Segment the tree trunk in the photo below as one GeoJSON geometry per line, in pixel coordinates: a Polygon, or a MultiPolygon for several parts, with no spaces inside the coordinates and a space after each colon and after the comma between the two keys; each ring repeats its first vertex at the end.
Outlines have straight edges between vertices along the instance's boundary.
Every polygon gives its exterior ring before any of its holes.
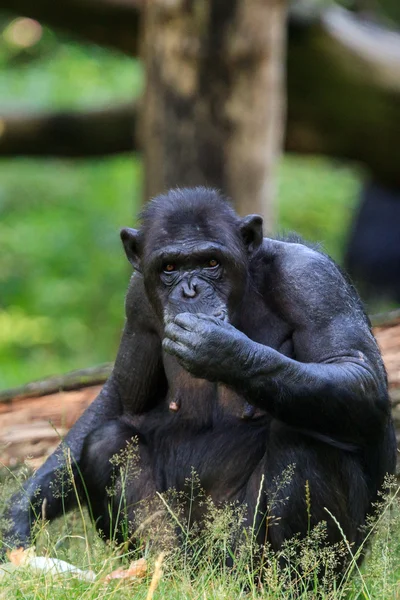
{"type": "Polygon", "coordinates": [[[267,229],[272,227],[272,207],[276,163],[281,148],[284,113],[283,77],[285,24],[285,0],[206,0],[200,3],[193,0],[154,0],[146,3],[143,25],[143,49],[147,75],[147,83],[143,112],[143,134],[146,180],[145,197],[151,197],[171,187],[202,185],[217,187],[232,198],[239,213],[255,212],[265,216],[267,229]]]}

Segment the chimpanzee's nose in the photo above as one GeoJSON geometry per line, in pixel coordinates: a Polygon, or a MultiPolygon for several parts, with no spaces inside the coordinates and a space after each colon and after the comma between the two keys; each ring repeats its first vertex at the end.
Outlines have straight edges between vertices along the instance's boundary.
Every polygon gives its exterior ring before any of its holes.
{"type": "Polygon", "coordinates": [[[193,283],[185,281],[182,285],[182,295],[186,298],[193,298],[196,296],[197,292],[197,287],[195,283],[193,283]]]}

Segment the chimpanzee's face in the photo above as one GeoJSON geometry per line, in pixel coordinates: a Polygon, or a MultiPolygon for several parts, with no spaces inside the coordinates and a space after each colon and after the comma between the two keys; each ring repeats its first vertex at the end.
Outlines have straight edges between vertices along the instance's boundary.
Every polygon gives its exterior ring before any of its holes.
{"type": "Polygon", "coordinates": [[[202,239],[199,235],[179,239],[151,253],[151,259],[145,263],[144,274],[146,287],[150,300],[154,302],[158,313],[162,312],[164,323],[183,312],[201,313],[218,317],[224,320],[228,318],[230,312],[241,296],[244,290],[243,269],[232,264],[232,258],[229,254],[228,249],[218,242],[202,239]]]}
{"type": "Polygon", "coordinates": [[[128,258],[135,268],[142,273],[148,298],[160,320],[166,322],[183,312],[200,313],[216,316],[222,319],[230,320],[244,293],[247,284],[250,257],[262,242],[262,219],[257,214],[240,219],[229,205],[216,191],[203,188],[195,188],[171,191],[155,198],[147,205],[142,216],[143,225],[140,230],[122,229],[121,236],[128,258]]]}

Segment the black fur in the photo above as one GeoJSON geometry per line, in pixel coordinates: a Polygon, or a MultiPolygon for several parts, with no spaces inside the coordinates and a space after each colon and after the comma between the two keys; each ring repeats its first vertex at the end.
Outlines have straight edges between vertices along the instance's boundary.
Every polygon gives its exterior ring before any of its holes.
{"type": "MultiPolygon", "coordinates": [[[[265,514],[275,482],[290,465],[295,465],[293,476],[280,495],[288,501],[275,504],[276,525],[267,530],[265,522],[259,527],[259,542],[267,537],[276,550],[294,533],[306,534],[309,523],[305,501],[305,484],[309,481],[312,525],[324,519],[328,524],[328,540],[334,542],[342,536],[325,507],[336,517],[355,550],[364,537],[361,530],[385,476],[395,469],[395,438],[389,405],[385,370],[367,318],[354,289],[331,259],[292,236],[288,241],[262,238],[261,219],[255,215],[240,219],[223,197],[213,190],[198,188],[172,191],[151,201],[143,212],[141,230],[125,229],[121,234],[128,257],[136,269],[126,299],[127,319],[113,373],[98,397],[68,434],[65,441],[74,459],[74,472],[82,471],[98,526],[106,533],[112,529],[106,490],[115,475],[109,459],[133,437],[138,445],[140,472],[129,482],[125,512],[133,530],[138,526],[136,508],[141,500],[172,487],[181,490],[194,468],[205,491],[218,505],[227,501],[246,502],[249,523],[265,514]],[[254,515],[261,484],[263,488],[258,515],[254,515]]],[[[33,515],[28,503],[39,505],[46,498],[46,516],[51,519],[61,513],[62,502],[55,492],[55,470],[66,461],[61,449],[57,450],[26,485],[25,494],[13,505],[14,535],[23,543],[28,540],[33,515]]]]}

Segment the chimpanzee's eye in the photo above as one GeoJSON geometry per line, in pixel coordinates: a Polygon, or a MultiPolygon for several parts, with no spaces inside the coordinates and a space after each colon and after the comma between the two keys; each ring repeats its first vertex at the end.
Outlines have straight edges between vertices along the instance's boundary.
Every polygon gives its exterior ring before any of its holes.
{"type": "Polygon", "coordinates": [[[164,267],[164,272],[170,273],[176,270],[176,268],[175,264],[166,264],[164,267]]]}
{"type": "Polygon", "coordinates": [[[219,263],[218,262],[216,259],[210,259],[208,262],[208,267],[212,268],[218,266],[219,263]]]}

